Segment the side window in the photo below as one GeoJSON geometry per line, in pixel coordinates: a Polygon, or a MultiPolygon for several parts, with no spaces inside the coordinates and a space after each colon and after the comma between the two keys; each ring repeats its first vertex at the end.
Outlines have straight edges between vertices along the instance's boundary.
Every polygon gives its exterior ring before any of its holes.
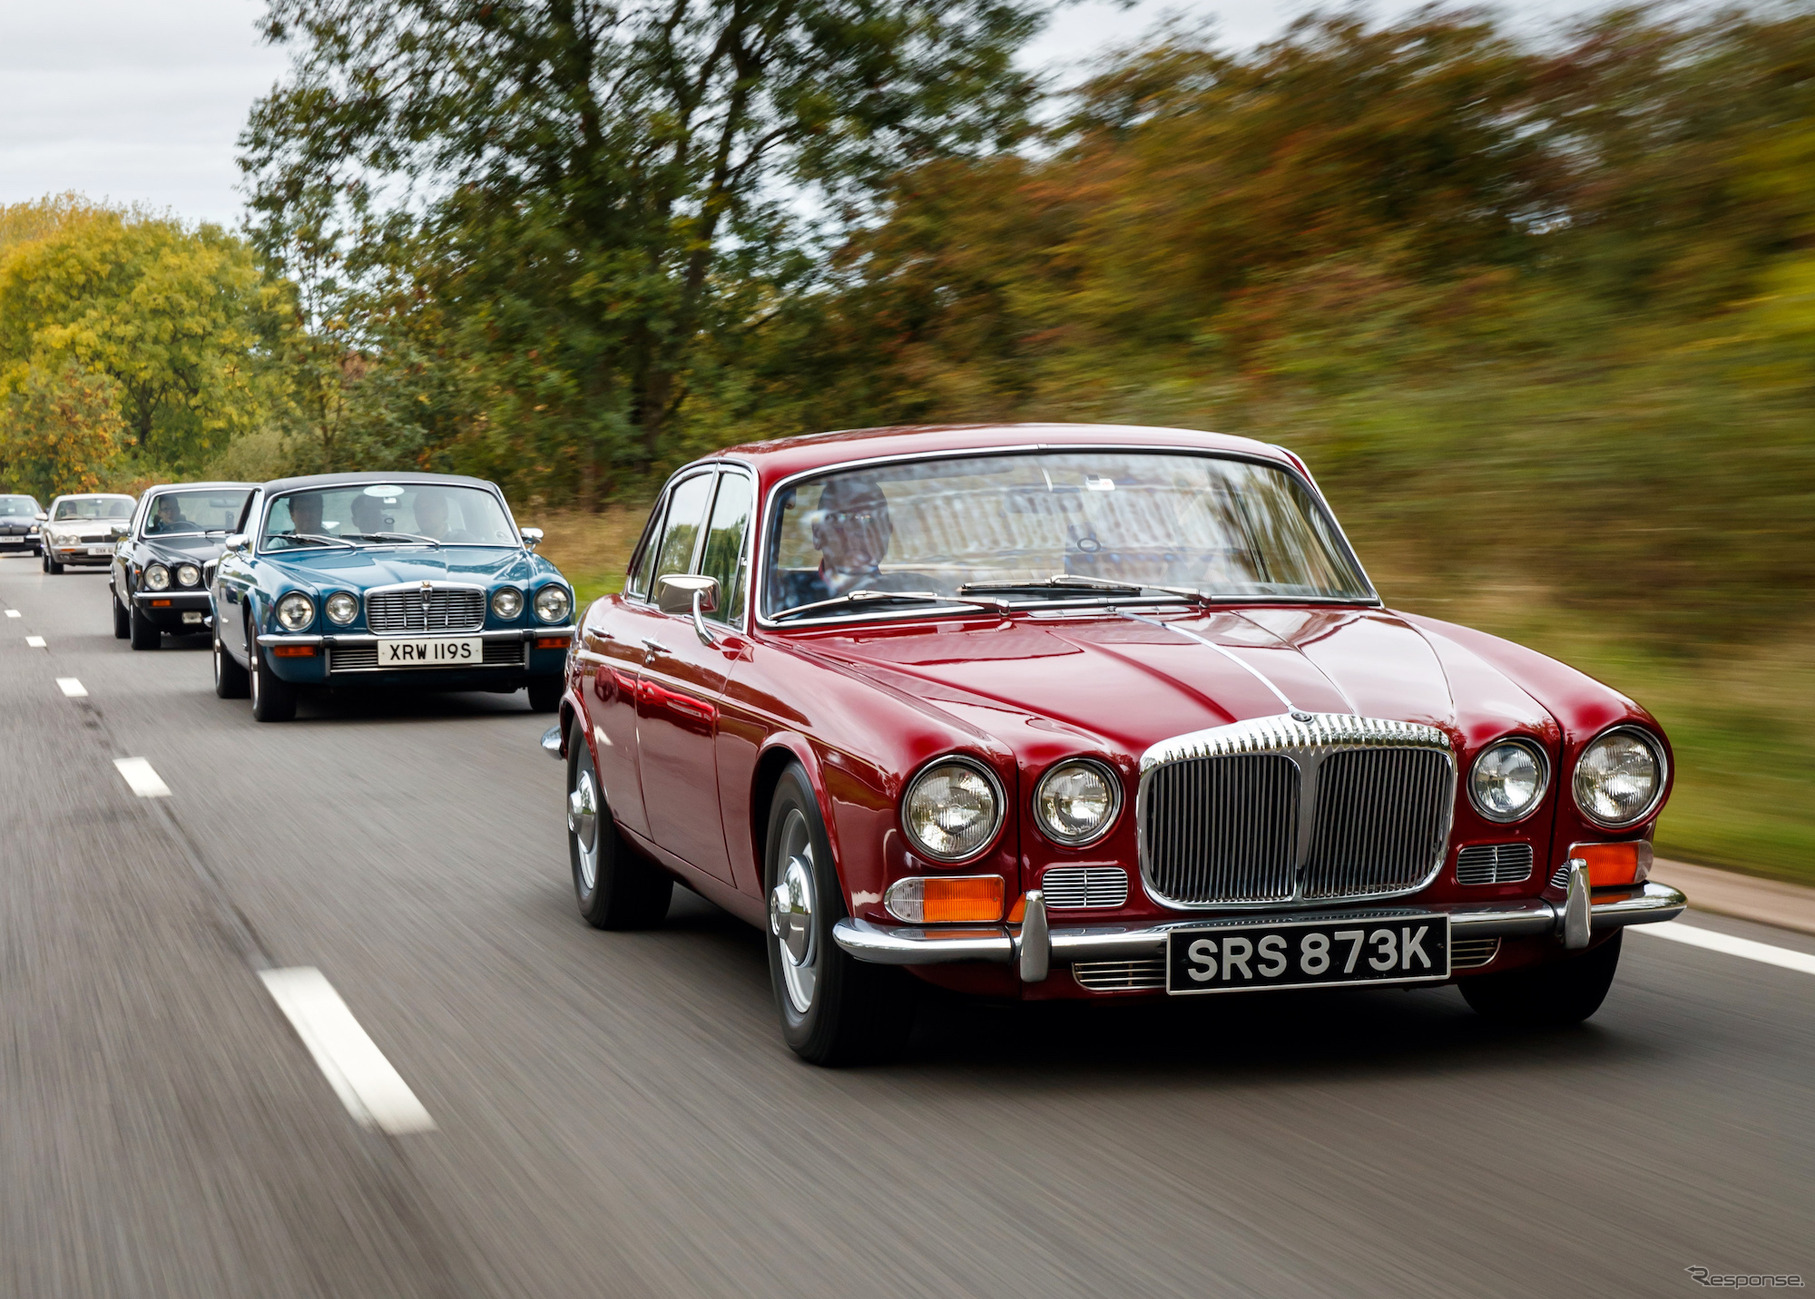
{"type": "Polygon", "coordinates": [[[236,533],[244,534],[249,531],[257,515],[262,499],[262,493],[256,491],[250,494],[245,505],[242,509],[233,529],[236,533]]]}
{"type": "Polygon", "coordinates": [[[741,472],[727,471],[721,475],[708,529],[700,571],[719,580],[721,596],[718,609],[705,617],[723,623],[741,621],[746,565],[743,559],[743,544],[752,508],[752,487],[750,479],[741,472]]]}
{"type": "Polygon", "coordinates": [[[636,566],[627,589],[629,594],[646,600],[650,596],[656,555],[661,538],[661,525],[668,498],[664,495],[657,500],[646,528],[636,566]]]}
{"type": "Polygon", "coordinates": [[[663,575],[690,573],[697,541],[702,528],[716,475],[708,471],[684,480],[674,488],[659,544],[654,547],[655,561],[651,577],[652,582],[663,575]]]}

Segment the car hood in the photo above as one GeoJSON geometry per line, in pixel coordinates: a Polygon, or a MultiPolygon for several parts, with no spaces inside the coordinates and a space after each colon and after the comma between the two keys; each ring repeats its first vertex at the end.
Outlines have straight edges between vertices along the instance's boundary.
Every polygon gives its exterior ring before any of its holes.
{"type": "Polygon", "coordinates": [[[395,584],[418,583],[423,581],[483,584],[513,580],[526,581],[549,574],[550,568],[519,548],[462,546],[439,549],[362,549],[354,551],[327,549],[260,558],[300,583],[321,587],[339,584],[363,590],[395,584]]]}
{"type": "Polygon", "coordinates": [[[1495,667],[1456,643],[1421,629],[1386,610],[1324,607],[1080,617],[1020,618],[991,627],[954,632],[950,624],[817,636],[800,647],[1013,744],[1023,728],[1071,731],[1081,740],[1136,757],[1160,739],[1288,710],[1360,715],[1438,726],[1465,749],[1509,731],[1554,735],[1556,723],[1543,705],[1495,667]]]}
{"type": "Polygon", "coordinates": [[[139,544],[153,556],[168,558],[172,561],[202,563],[217,558],[223,553],[225,534],[187,533],[176,533],[151,537],[142,537],[139,544]]]}

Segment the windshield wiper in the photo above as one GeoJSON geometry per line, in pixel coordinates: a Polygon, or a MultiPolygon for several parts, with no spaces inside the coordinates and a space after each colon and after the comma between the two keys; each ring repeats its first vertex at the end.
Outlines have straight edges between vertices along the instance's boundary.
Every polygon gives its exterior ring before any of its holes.
{"type": "Polygon", "coordinates": [[[965,605],[1002,612],[1005,608],[1003,602],[944,595],[929,591],[907,591],[897,592],[860,589],[829,599],[792,607],[773,615],[775,621],[792,619],[813,612],[851,605],[897,603],[965,605]]]}
{"type": "Polygon", "coordinates": [[[352,544],[340,538],[321,534],[299,533],[289,533],[285,534],[275,534],[272,539],[282,539],[296,541],[304,541],[316,544],[334,545],[349,549],[354,548],[352,544]]]}
{"type": "Polygon", "coordinates": [[[443,543],[439,539],[424,535],[401,532],[380,532],[373,533],[342,534],[342,536],[353,536],[365,540],[398,540],[411,543],[425,543],[439,548],[443,543]]]}
{"type": "Polygon", "coordinates": [[[959,587],[960,594],[983,593],[997,594],[1030,593],[1043,594],[1070,589],[1081,592],[1137,597],[1146,592],[1156,592],[1197,602],[1212,602],[1220,597],[1191,588],[1143,584],[1132,584],[1074,574],[1060,573],[1042,579],[996,582],[968,583],[959,587]]]}

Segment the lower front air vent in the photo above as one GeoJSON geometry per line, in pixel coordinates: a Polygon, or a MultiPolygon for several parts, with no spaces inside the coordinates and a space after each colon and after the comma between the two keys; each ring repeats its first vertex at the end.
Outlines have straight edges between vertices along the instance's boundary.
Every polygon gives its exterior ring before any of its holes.
{"type": "Polygon", "coordinates": [[[1112,866],[1049,867],[1039,878],[1047,909],[1077,909],[1118,908],[1126,904],[1128,892],[1128,876],[1124,869],[1112,866]]]}
{"type": "Polygon", "coordinates": [[[1457,857],[1456,872],[1458,883],[1465,885],[1485,885],[1518,883],[1530,879],[1533,870],[1534,854],[1531,844],[1510,843],[1506,844],[1472,845],[1461,849],[1457,857]]]}
{"type": "Polygon", "coordinates": [[[1451,970],[1478,968],[1491,963],[1498,955],[1501,940],[1497,937],[1451,939],[1451,970]]]}
{"type": "Polygon", "coordinates": [[[1551,877],[1549,883],[1550,887],[1561,889],[1567,889],[1570,867],[1570,863],[1566,862],[1558,867],[1551,877]]]}
{"type": "Polygon", "coordinates": [[[1166,979],[1164,957],[1113,961],[1102,961],[1075,963],[1072,967],[1074,977],[1081,986],[1092,991],[1116,991],[1159,990],[1165,987],[1166,979]]]}

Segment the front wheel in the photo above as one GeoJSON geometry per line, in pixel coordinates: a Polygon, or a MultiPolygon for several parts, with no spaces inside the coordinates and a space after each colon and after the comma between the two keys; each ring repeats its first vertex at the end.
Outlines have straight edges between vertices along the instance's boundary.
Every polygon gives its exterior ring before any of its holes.
{"type": "Polygon", "coordinates": [[[295,715],[298,690],[292,683],[282,680],[271,670],[268,659],[258,644],[255,627],[249,623],[247,629],[249,687],[253,716],[259,722],[275,722],[291,720],[295,715]]]}
{"type": "Polygon", "coordinates": [[[527,687],[528,701],[531,711],[537,713],[553,713],[558,709],[564,690],[564,682],[561,677],[532,680],[527,687]]]}
{"type": "Polygon", "coordinates": [[[245,698],[249,692],[249,678],[247,669],[230,656],[221,640],[217,618],[211,638],[212,647],[214,686],[217,697],[224,699],[245,698]]]}
{"type": "Polygon", "coordinates": [[[42,569],[47,574],[59,574],[63,572],[63,565],[51,557],[50,552],[46,550],[41,553],[42,569]]]}
{"type": "Polygon", "coordinates": [[[833,924],[848,915],[817,800],[799,767],[791,767],[781,777],[771,803],[765,857],[765,882],[769,915],[768,953],[772,984],[785,1042],[803,1059],[822,1066],[858,1063],[891,1056],[904,1045],[913,1023],[914,999],[909,977],[899,970],[857,961],[839,948],[832,936],[833,924]]]}
{"type": "Polygon", "coordinates": [[[599,781],[581,721],[576,717],[568,733],[567,820],[572,874],[579,914],[594,928],[625,931],[659,925],[670,907],[674,880],[631,847],[618,832],[599,781]]]}
{"type": "Polygon", "coordinates": [[[121,605],[116,595],[112,600],[113,630],[115,639],[127,639],[130,634],[130,616],[128,610],[121,605]]]}
{"type": "Polygon", "coordinates": [[[135,650],[154,650],[161,647],[161,631],[157,624],[136,600],[131,606],[128,616],[129,634],[131,648],[135,650]]]}
{"type": "Polygon", "coordinates": [[[1613,936],[1584,954],[1502,973],[1482,975],[1458,980],[1460,990],[1471,1009],[1491,1020],[1526,1027],[1565,1027],[1587,1020],[1600,1008],[1615,976],[1624,932],[1616,932],[1613,936]]]}

